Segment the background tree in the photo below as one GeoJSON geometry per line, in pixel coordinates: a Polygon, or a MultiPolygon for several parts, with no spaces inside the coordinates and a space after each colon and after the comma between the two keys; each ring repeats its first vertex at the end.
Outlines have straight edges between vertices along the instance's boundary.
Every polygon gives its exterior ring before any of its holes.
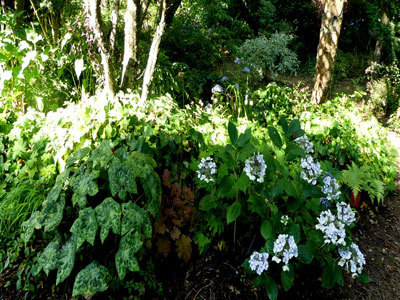
{"type": "Polygon", "coordinates": [[[329,95],[332,81],[336,55],[343,17],[344,7],[347,0],[322,0],[322,5],[323,9],[321,26],[320,31],[320,37],[317,52],[316,73],[316,77],[314,87],[312,94],[312,102],[319,104],[325,101],[329,95]]]}

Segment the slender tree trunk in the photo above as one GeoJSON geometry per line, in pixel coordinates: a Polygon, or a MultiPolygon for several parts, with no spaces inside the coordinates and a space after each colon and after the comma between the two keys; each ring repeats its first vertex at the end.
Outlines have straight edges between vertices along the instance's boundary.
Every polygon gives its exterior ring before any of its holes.
{"type": "Polygon", "coordinates": [[[110,56],[108,45],[106,44],[104,34],[101,28],[102,26],[102,18],[100,12],[100,0],[88,0],[88,7],[90,19],[91,26],[97,39],[100,51],[104,73],[105,80],[104,87],[109,96],[114,97],[115,93],[115,82],[113,73],[113,69],[111,61],[111,54],[110,56]]]}
{"type": "Polygon", "coordinates": [[[132,82],[132,78],[136,77],[133,70],[134,70],[137,63],[137,59],[138,31],[137,21],[138,9],[137,5],[137,1],[133,0],[127,0],[127,6],[124,18],[125,23],[124,36],[124,49],[123,64],[121,80],[120,86],[124,88],[128,87],[132,82]]]}
{"type": "MultiPolygon", "coordinates": [[[[381,0],[381,23],[386,27],[390,26],[389,25],[388,9],[388,5],[386,0],[381,0]]],[[[381,60],[381,58],[383,50],[383,46],[382,37],[378,37],[375,48],[374,55],[374,60],[379,63],[381,60]]]]}
{"type": "Polygon", "coordinates": [[[110,42],[110,52],[113,53],[115,48],[115,41],[117,29],[118,19],[119,12],[119,8],[120,0],[114,0],[113,5],[113,10],[112,8],[110,19],[111,23],[110,42]]]}
{"type": "Polygon", "coordinates": [[[320,38],[317,51],[316,74],[315,85],[312,94],[312,102],[316,104],[323,103],[329,96],[331,89],[335,60],[342,22],[343,18],[344,6],[347,0],[324,0],[324,7],[320,32],[320,38]]]}
{"type": "Polygon", "coordinates": [[[140,100],[139,105],[143,105],[146,102],[150,85],[155,69],[158,56],[159,48],[162,36],[164,32],[165,26],[166,5],[166,0],[162,0],[161,3],[159,15],[160,15],[160,20],[153,37],[152,43],[150,48],[149,55],[144,76],[142,88],[142,92],[140,100]]]}

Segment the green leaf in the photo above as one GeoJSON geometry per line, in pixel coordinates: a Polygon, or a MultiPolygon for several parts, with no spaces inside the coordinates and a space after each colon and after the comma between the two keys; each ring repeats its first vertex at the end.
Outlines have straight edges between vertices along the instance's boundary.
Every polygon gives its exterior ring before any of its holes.
{"type": "Polygon", "coordinates": [[[88,241],[93,247],[98,225],[95,216],[95,212],[93,208],[87,208],[79,211],[79,218],[75,220],[70,230],[76,237],[76,249],[80,248],[84,241],[88,241]]]}
{"type": "Polygon", "coordinates": [[[240,214],[241,210],[241,205],[239,201],[235,201],[232,205],[228,207],[227,212],[227,224],[231,223],[231,222],[235,221],[240,214]]]}
{"type": "Polygon", "coordinates": [[[305,264],[310,264],[312,261],[313,260],[313,256],[311,252],[306,245],[299,245],[298,248],[298,255],[297,259],[301,262],[305,264]]]}
{"type": "Polygon", "coordinates": [[[137,259],[134,255],[139,251],[143,243],[140,238],[140,234],[137,230],[134,233],[130,232],[121,238],[120,245],[119,249],[115,256],[115,262],[117,270],[120,280],[123,280],[126,274],[126,270],[129,270],[133,272],[140,270],[139,265],[137,259]]]}
{"type": "Polygon", "coordinates": [[[252,195],[248,200],[248,209],[253,212],[257,213],[259,215],[263,218],[265,217],[266,213],[267,206],[264,198],[260,196],[254,195],[252,195]]]}
{"type": "Polygon", "coordinates": [[[246,172],[242,172],[240,177],[239,178],[236,182],[236,185],[237,189],[242,190],[240,191],[246,192],[247,188],[250,184],[250,180],[246,174],[244,173],[246,172]]]}
{"type": "Polygon", "coordinates": [[[240,135],[238,139],[237,144],[240,148],[244,146],[250,142],[252,134],[251,135],[251,130],[249,127],[244,133],[240,135]]]}
{"type": "Polygon", "coordinates": [[[103,167],[109,163],[112,158],[112,149],[109,141],[108,140],[104,140],[93,152],[90,157],[90,159],[93,163],[93,169],[97,166],[103,167]]]}
{"type": "Polygon", "coordinates": [[[200,254],[202,254],[210,243],[211,241],[209,238],[202,233],[200,232],[195,233],[194,242],[198,245],[200,254]]]}
{"type": "Polygon", "coordinates": [[[80,295],[82,295],[87,298],[94,295],[99,292],[102,292],[108,289],[109,274],[107,268],[106,268],[95,261],[90,264],[84,269],[80,271],[76,277],[73,288],[73,292],[72,296],[74,297],[80,295]]]}
{"type": "Polygon", "coordinates": [[[79,204],[77,205],[81,208],[86,206],[87,199],[87,195],[91,196],[95,196],[99,191],[98,186],[96,182],[96,178],[98,177],[98,172],[92,172],[88,170],[83,171],[83,168],[76,172],[72,178],[71,177],[70,185],[73,189],[74,193],[72,197],[72,201],[73,205],[79,204]]]}
{"type": "Polygon", "coordinates": [[[90,150],[89,148],[85,147],[86,148],[81,148],[77,150],[68,157],[66,161],[66,166],[69,167],[81,160],[89,154],[90,150]]]}
{"type": "Polygon", "coordinates": [[[357,278],[360,282],[366,284],[370,282],[371,282],[371,281],[368,275],[364,272],[362,272],[357,278]]]}
{"type": "Polygon", "coordinates": [[[111,228],[114,234],[120,234],[121,222],[121,216],[122,212],[120,204],[118,203],[110,197],[107,198],[100,204],[95,208],[95,211],[97,222],[101,228],[100,235],[101,243],[105,243],[104,242],[109,233],[109,231],[111,228]]]}
{"type": "Polygon", "coordinates": [[[122,215],[123,215],[121,227],[121,235],[124,235],[133,230],[135,231],[142,232],[146,238],[150,238],[152,235],[152,225],[150,217],[148,213],[142,208],[131,202],[122,204],[122,215]]]}
{"type": "Polygon", "coordinates": [[[270,239],[275,239],[275,234],[272,226],[270,222],[266,220],[265,219],[261,226],[261,233],[264,238],[266,241],[270,239]]]}
{"type": "Polygon", "coordinates": [[[210,194],[207,194],[200,200],[199,205],[199,209],[204,211],[208,211],[212,209],[217,207],[216,201],[214,196],[210,194]]]}
{"type": "Polygon", "coordinates": [[[108,175],[110,184],[110,188],[112,196],[118,195],[121,200],[126,200],[127,192],[134,194],[137,194],[137,184],[136,186],[137,169],[131,160],[127,160],[123,162],[117,158],[114,158],[108,172],[108,175]]]}
{"type": "Polygon", "coordinates": [[[343,283],[343,277],[342,270],[338,265],[336,261],[332,259],[329,259],[326,266],[323,268],[322,277],[322,287],[330,289],[331,288],[337,283],[337,284],[342,285],[343,283]]]}
{"type": "Polygon", "coordinates": [[[54,239],[53,241],[49,243],[40,256],[38,260],[39,263],[43,269],[47,276],[48,276],[49,272],[50,271],[58,267],[58,251],[59,241],[58,239],[54,239]]]}
{"type": "Polygon", "coordinates": [[[281,271],[281,279],[282,287],[283,287],[285,291],[287,291],[292,287],[294,280],[295,275],[292,267],[290,267],[289,271],[281,271]]]}
{"type": "Polygon", "coordinates": [[[284,117],[280,118],[279,123],[279,124],[282,128],[285,134],[287,135],[288,133],[288,129],[289,129],[287,121],[284,117]]]}
{"type": "Polygon", "coordinates": [[[161,181],[159,177],[156,172],[153,171],[148,175],[146,177],[142,177],[141,176],[140,181],[145,192],[146,198],[145,206],[148,211],[154,216],[157,216],[161,206],[161,196],[162,190],[161,185],[161,181]]]}
{"type": "Polygon", "coordinates": [[[65,201],[64,197],[60,197],[57,201],[53,201],[45,200],[43,203],[42,215],[43,217],[43,225],[46,232],[49,232],[55,230],[58,225],[60,224],[63,217],[63,211],[65,203],[65,201]]]}
{"type": "Polygon", "coordinates": [[[217,193],[218,197],[230,199],[234,197],[236,193],[234,181],[234,177],[231,173],[231,175],[227,176],[224,177],[221,182],[218,188],[217,193]]]}
{"type": "Polygon", "coordinates": [[[292,142],[290,142],[287,146],[285,150],[285,154],[287,158],[288,161],[290,161],[303,155],[304,155],[304,150],[296,144],[292,142]]]}
{"type": "Polygon", "coordinates": [[[236,144],[238,137],[238,132],[236,126],[230,121],[229,120],[228,127],[228,131],[231,143],[233,144],[231,145],[236,145],[236,144]]]}
{"type": "Polygon", "coordinates": [[[75,261],[75,256],[76,242],[74,238],[72,238],[65,243],[62,247],[58,254],[58,268],[56,284],[57,285],[62,282],[70,275],[74,265],[75,261]]]}
{"type": "Polygon", "coordinates": [[[295,119],[297,120],[292,120],[289,125],[288,132],[292,138],[294,138],[299,137],[304,135],[304,130],[301,129],[301,125],[299,120],[295,119]]]}
{"type": "Polygon", "coordinates": [[[41,229],[42,225],[41,223],[42,219],[42,216],[40,212],[36,211],[31,215],[29,219],[22,224],[22,228],[24,232],[23,238],[26,245],[30,239],[35,229],[41,229]]]}
{"type": "Polygon", "coordinates": [[[301,238],[301,229],[299,224],[293,224],[290,228],[288,232],[288,236],[289,235],[293,236],[296,243],[300,243],[299,242],[301,238]]]}
{"type": "Polygon", "coordinates": [[[268,127],[268,130],[270,138],[274,145],[280,149],[281,147],[282,149],[282,141],[278,131],[273,127],[268,127]]]}
{"type": "Polygon", "coordinates": [[[265,279],[263,280],[266,287],[267,294],[270,300],[276,300],[278,296],[278,287],[276,283],[273,278],[268,275],[264,275],[265,277],[265,279]]]}

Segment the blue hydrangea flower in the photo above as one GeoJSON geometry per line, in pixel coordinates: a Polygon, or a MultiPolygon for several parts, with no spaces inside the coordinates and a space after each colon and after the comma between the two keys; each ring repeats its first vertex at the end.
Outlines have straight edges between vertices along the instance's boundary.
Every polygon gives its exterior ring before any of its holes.
{"type": "Polygon", "coordinates": [[[251,73],[250,72],[249,66],[248,68],[247,66],[243,68],[243,71],[247,73],[251,73]]]}

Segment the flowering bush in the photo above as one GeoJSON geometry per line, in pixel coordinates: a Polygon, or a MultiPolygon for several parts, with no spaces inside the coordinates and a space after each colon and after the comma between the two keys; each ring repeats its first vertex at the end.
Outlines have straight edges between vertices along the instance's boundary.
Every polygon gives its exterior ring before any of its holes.
{"type": "MultiPolygon", "coordinates": [[[[256,274],[255,285],[265,284],[270,299],[276,299],[278,291],[274,265],[271,261],[281,265],[281,285],[286,290],[290,289],[295,278],[294,274],[299,262],[303,264],[319,264],[322,268],[322,285],[328,288],[343,282],[342,267],[347,271],[356,272],[362,282],[368,280],[362,268],[365,261],[360,251],[356,252],[350,233],[355,221],[355,214],[347,203],[343,202],[340,186],[332,174],[338,174],[337,170],[332,169],[330,163],[325,161],[317,161],[312,157],[313,145],[300,127],[299,121],[295,120],[288,124],[282,119],[280,127],[268,127],[269,138],[253,138],[250,129],[239,135],[235,125],[229,121],[228,130],[230,143],[210,149],[208,154],[214,158],[212,168],[215,172],[215,179],[208,184],[199,186],[199,192],[204,195],[199,204],[199,208],[203,211],[203,224],[200,228],[202,240],[195,240],[205,251],[204,236],[209,242],[227,230],[227,226],[232,226],[235,233],[238,227],[251,233],[259,230],[264,241],[258,249],[248,248],[254,252],[243,264],[246,270],[256,274]],[[333,205],[334,209],[326,209],[333,205]]],[[[203,166],[203,158],[199,166],[203,166]]]]}

